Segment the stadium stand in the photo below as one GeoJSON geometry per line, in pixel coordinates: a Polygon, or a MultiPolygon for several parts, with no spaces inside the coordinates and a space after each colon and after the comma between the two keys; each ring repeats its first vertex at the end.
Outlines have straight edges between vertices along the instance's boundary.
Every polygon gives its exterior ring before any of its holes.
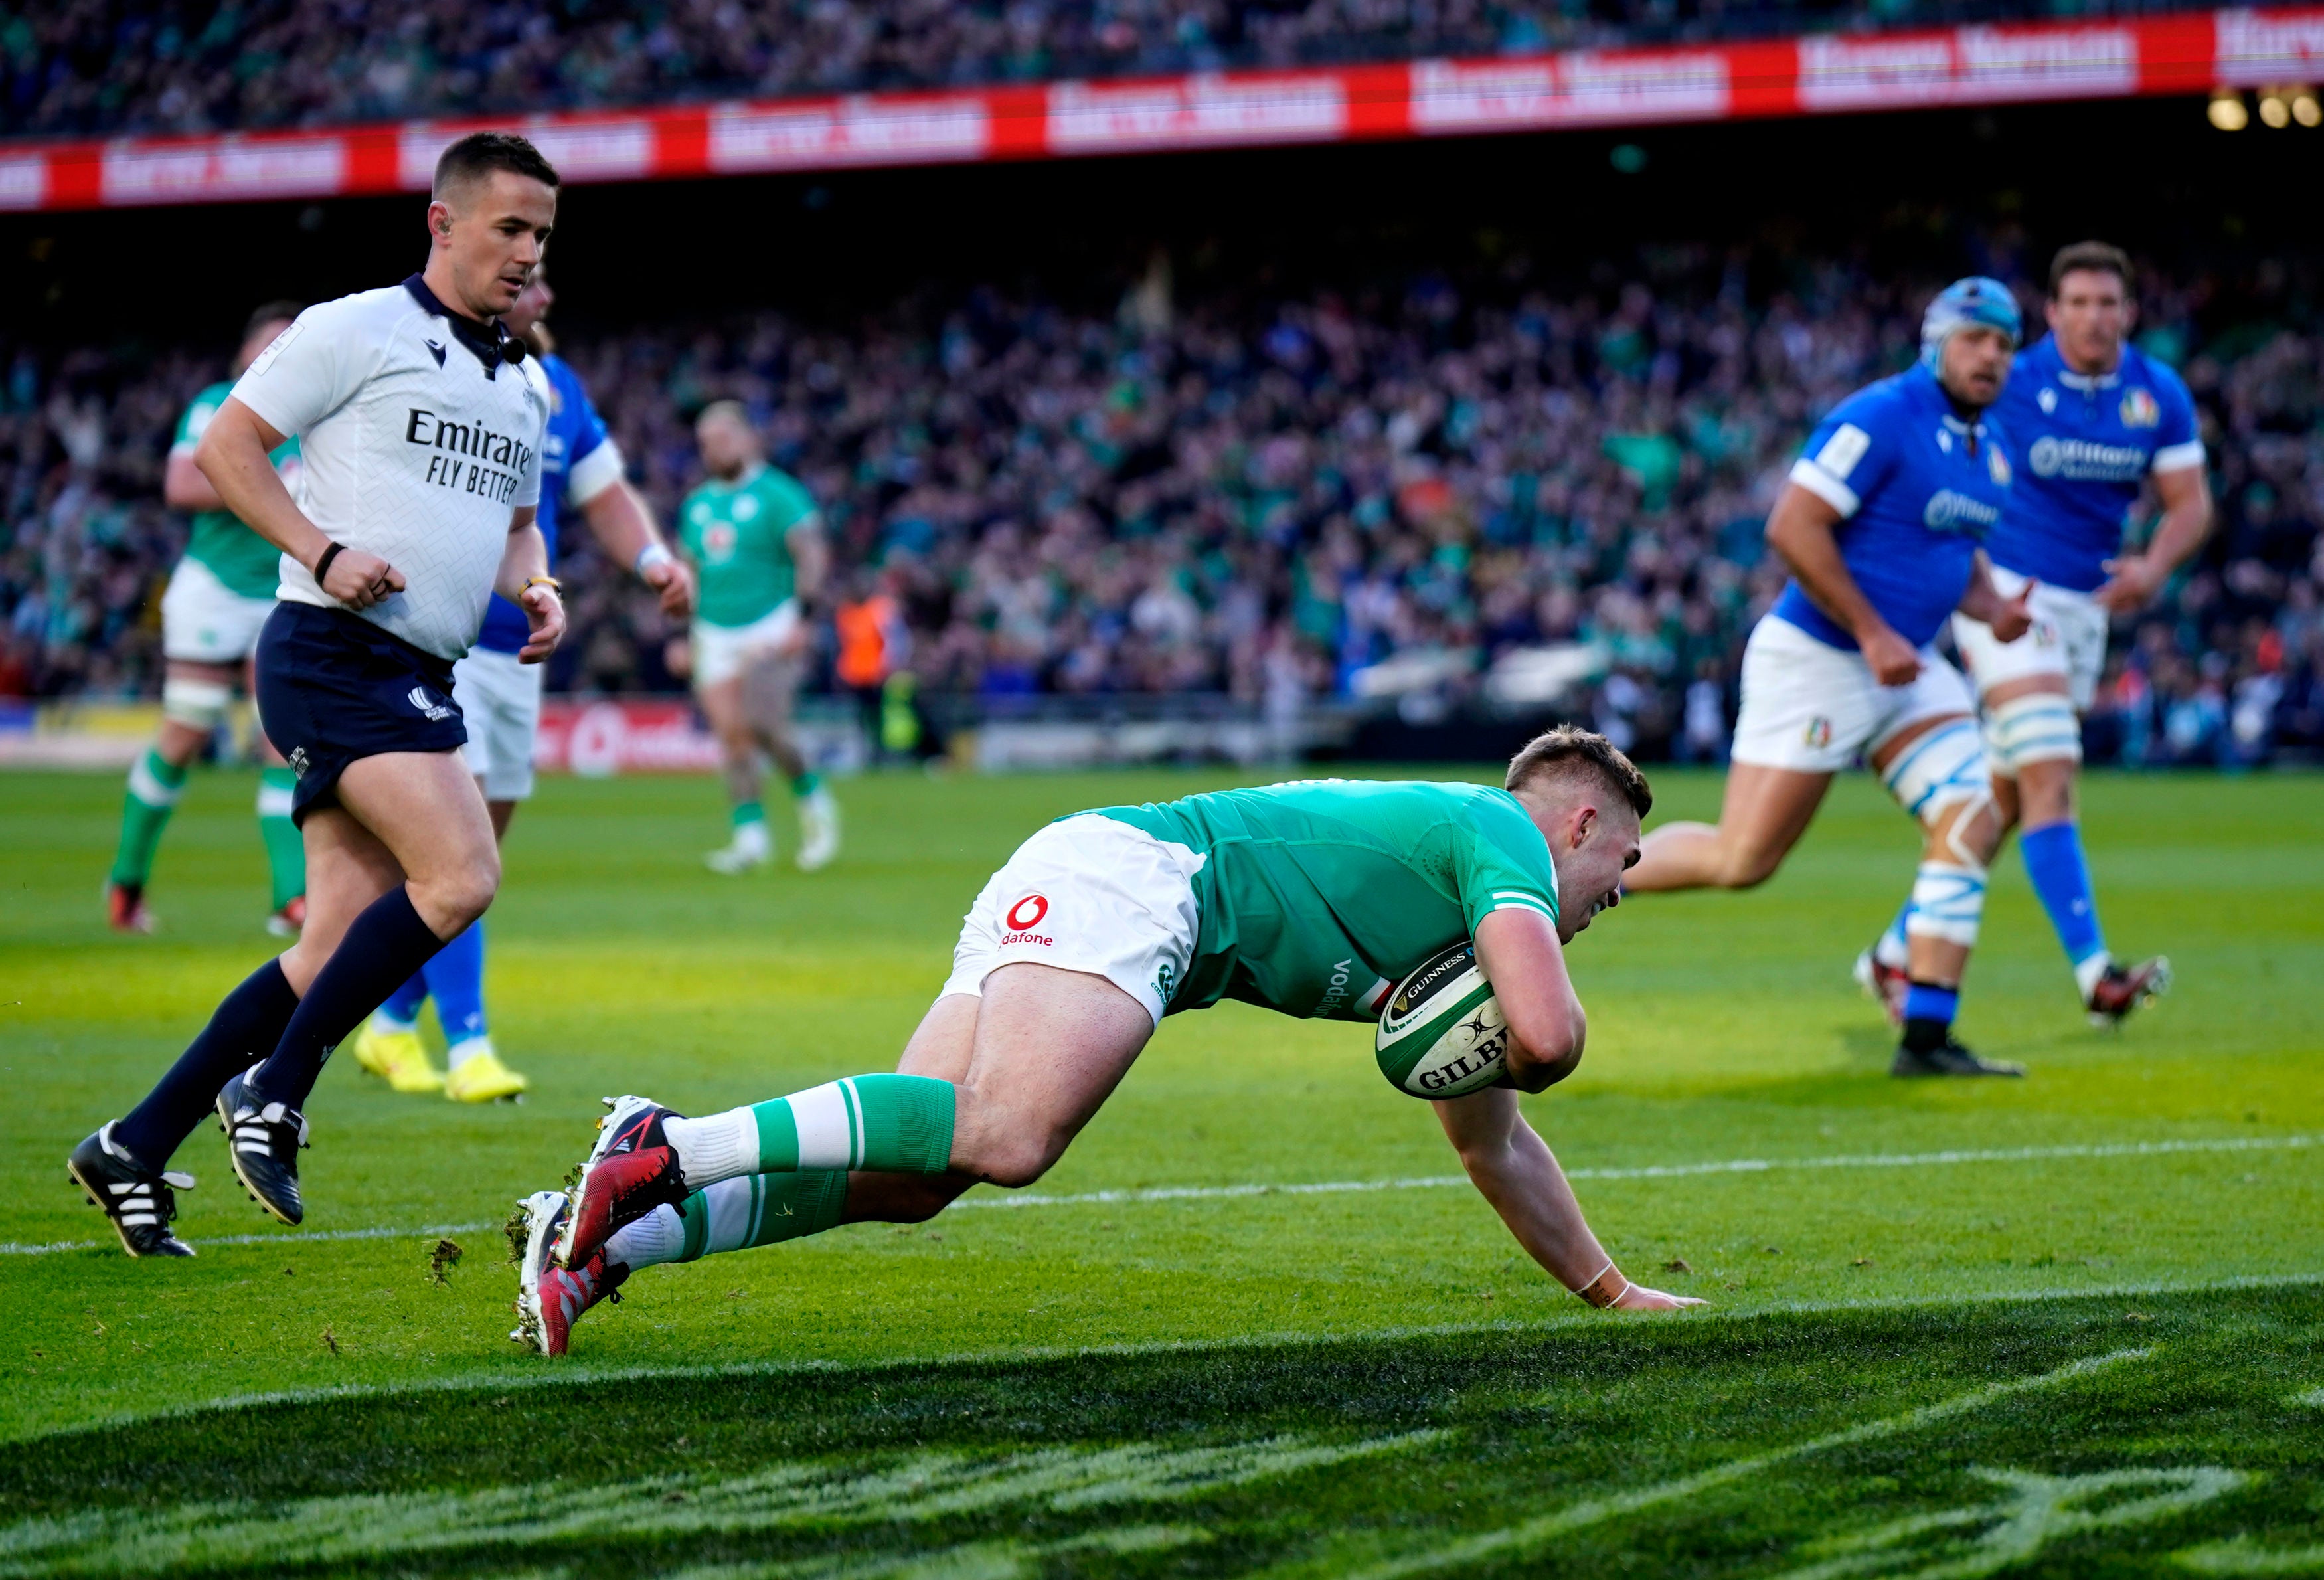
{"type": "Polygon", "coordinates": [[[2146,0],[991,0],[957,5],[940,0],[792,0],[752,6],[698,0],[632,7],[586,0],[549,7],[374,6],[355,0],[48,0],[0,18],[0,135],[48,137],[228,131],[483,113],[599,108],[738,96],[781,96],[1451,56],[1474,56],[1993,20],[2141,15],[2185,8],[2146,0]]]}
{"type": "MultiPolygon", "coordinates": [[[[1457,709],[1510,651],[1587,643],[1602,661],[1577,711],[1643,753],[1711,759],[1721,752],[1741,636],[1783,580],[1759,544],[1763,513],[1812,417],[1849,389],[1907,360],[1923,282],[1878,283],[1836,260],[1791,267],[1788,289],[1753,293],[1739,259],[1664,252],[1635,262],[1610,289],[1554,289],[1517,273],[1420,273],[1393,288],[1175,301],[1162,273],[1127,282],[1116,312],[1083,313],[988,290],[915,300],[844,329],[764,317],[569,337],[640,482],[665,520],[693,474],[689,414],[724,394],[746,401],[771,438],[775,457],[824,500],[853,587],[883,584],[907,608],[922,688],[991,702],[1033,694],[1213,693],[1248,701],[1400,692],[1457,709]]],[[[2089,734],[2098,757],[2135,763],[2241,764],[2324,748],[2324,332],[2284,270],[2145,283],[2144,344],[2182,367],[2203,411],[2222,519],[2202,559],[2117,648],[2089,734]]],[[[161,462],[181,400],[219,370],[191,354],[57,354],[0,343],[0,696],[139,695],[158,686],[156,600],[182,525],[158,504],[161,462]]],[[[653,604],[574,544],[575,625],[551,687],[606,693],[669,688],[653,604]]]]}

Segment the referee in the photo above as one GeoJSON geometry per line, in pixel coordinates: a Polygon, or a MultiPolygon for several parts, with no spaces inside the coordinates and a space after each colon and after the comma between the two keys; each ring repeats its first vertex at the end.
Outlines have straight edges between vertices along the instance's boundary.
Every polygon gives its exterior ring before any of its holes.
{"type": "Polygon", "coordinates": [[[308,923],[298,943],[228,993],[201,1033],[140,1105],[81,1142],[68,1167],[134,1256],[191,1254],[169,1227],[188,1175],[162,1172],[180,1143],[215,1106],[237,1177],[263,1209],[287,1224],[302,1220],[296,1153],[308,1141],[303,1106],[326,1058],[369,1012],[490,905],[501,871],[487,807],[459,752],[466,733],[453,697],[452,665],[475,641],[494,590],[519,605],[530,626],[521,660],[540,663],[564,635],[565,617],[535,519],[548,402],[541,384],[522,373],[523,348],[500,321],[539,266],[555,220],[559,176],[525,139],[487,132],[455,142],[438,162],[427,217],[430,250],[424,270],[401,283],[309,308],[250,365],[204,434],[194,458],[229,510],[282,551],[281,582],[255,653],[257,701],[265,732],[299,776],[292,800],[309,872],[308,923]],[[295,501],[267,458],[290,435],[301,439],[305,472],[295,501]]]}

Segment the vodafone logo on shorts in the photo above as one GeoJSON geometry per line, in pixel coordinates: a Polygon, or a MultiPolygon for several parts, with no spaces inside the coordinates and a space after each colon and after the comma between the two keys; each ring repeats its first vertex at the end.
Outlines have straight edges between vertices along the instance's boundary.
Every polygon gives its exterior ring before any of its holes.
{"type": "Polygon", "coordinates": [[[1046,896],[1037,892],[1021,896],[1009,909],[1003,916],[1007,929],[1001,940],[1003,946],[1025,943],[1053,947],[1054,938],[1032,931],[1047,916],[1050,905],[1046,896]]]}

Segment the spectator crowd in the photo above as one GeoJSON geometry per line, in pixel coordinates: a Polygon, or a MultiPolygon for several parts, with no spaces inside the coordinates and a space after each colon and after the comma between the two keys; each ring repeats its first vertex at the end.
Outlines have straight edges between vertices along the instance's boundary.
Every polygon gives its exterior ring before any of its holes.
{"type": "MultiPolygon", "coordinates": [[[[902,607],[918,687],[999,707],[1028,695],[1213,694],[1260,707],[1371,697],[1434,716],[1508,704],[1494,685],[1528,654],[1582,655],[1562,706],[1645,753],[1716,757],[1731,716],[1741,639],[1784,579],[1761,541],[1764,515],[1813,419],[1852,389],[1910,361],[1920,303],[1938,282],[1875,280],[1855,266],[1663,248],[1584,279],[1552,281],[1520,262],[1282,296],[1175,291],[1162,259],[1102,311],[986,289],[925,294],[841,329],[767,313],[737,321],[570,332],[564,351],[595,393],[636,478],[664,521],[697,475],[688,420],[713,398],[745,402],[779,464],[823,503],[845,595],[885,592],[902,607]]],[[[2265,265],[2236,275],[2143,282],[2142,345],[2183,370],[2201,411],[2219,512],[2213,539],[2153,610],[2119,630],[2089,737],[2100,759],[2231,765],[2324,746],[2324,326],[2303,315],[2305,284],[2265,265]]],[[[0,695],[142,694],[158,687],[158,594],[184,528],[158,504],[161,459],[181,402],[220,368],[189,351],[143,357],[0,346],[0,695]]],[[[553,688],[606,693],[670,687],[653,600],[595,559],[576,531],[567,541],[575,629],[549,679],[553,688]]]]}
{"type": "Polygon", "coordinates": [[[2185,0],[564,0],[554,5],[376,5],[364,0],[34,0],[0,14],[0,136],[74,136],[210,132],[484,113],[528,113],[732,97],[770,97],[1441,56],[1473,56],[1841,29],[2184,9],[2185,0]]]}

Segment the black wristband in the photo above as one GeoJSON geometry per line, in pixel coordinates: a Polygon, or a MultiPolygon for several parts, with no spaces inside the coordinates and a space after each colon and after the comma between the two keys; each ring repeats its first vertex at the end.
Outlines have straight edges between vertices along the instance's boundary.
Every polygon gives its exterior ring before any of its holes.
{"type": "Polygon", "coordinates": [[[329,567],[335,558],[342,551],[344,545],[333,540],[319,557],[314,567],[313,575],[318,589],[321,589],[329,567]]]}

